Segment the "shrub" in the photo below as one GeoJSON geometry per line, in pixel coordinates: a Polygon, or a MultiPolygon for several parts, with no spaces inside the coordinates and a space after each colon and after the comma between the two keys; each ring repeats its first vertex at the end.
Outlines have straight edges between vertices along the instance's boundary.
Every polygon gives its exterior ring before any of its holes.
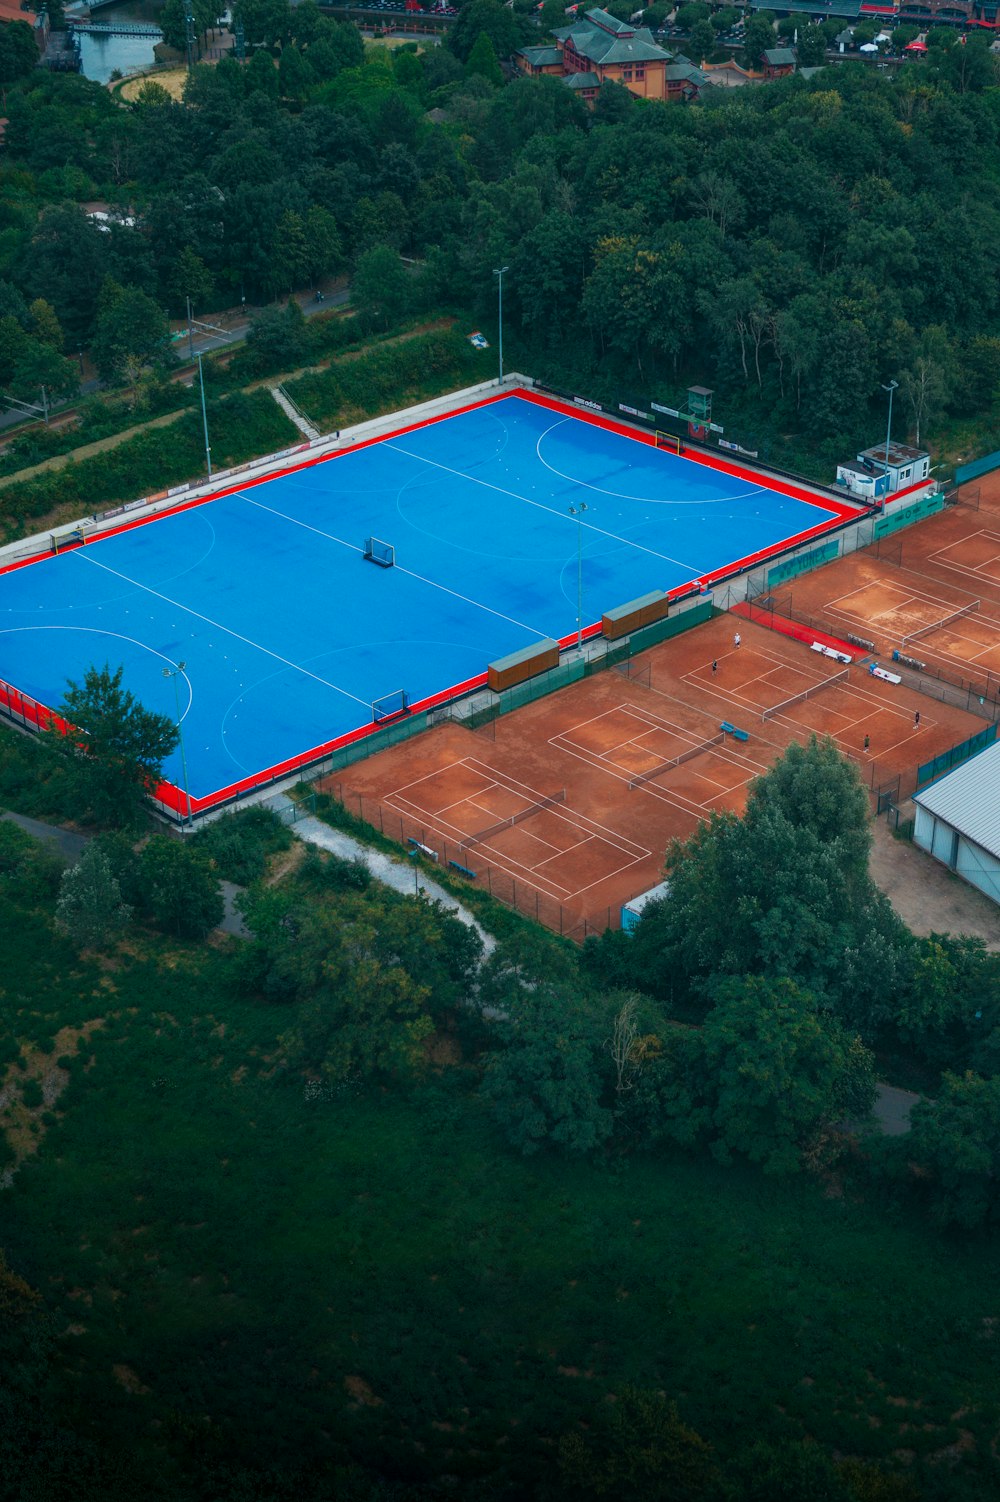
{"type": "Polygon", "coordinates": [[[44,1100],[42,1086],[36,1078],[32,1077],[24,1082],[21,1089],[22,1100],[27,1107],[35,1109],[41,1106],[44,1100]]]}

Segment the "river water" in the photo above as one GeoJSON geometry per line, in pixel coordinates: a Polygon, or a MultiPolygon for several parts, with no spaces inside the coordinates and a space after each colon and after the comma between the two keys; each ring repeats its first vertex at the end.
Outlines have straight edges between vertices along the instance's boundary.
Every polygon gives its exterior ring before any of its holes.
{"type": "MultiPolygon", "coordinates": [[[[115,69],[123,74],[135,73],[153,66],[155,58],[153,49],[158,39],[154,37],[139,37],[83,34],[79,37],[81,50],[81,70],[84,76],[96,82],[107,83],[115,69]]],[[[123,0],[123,3],[99,8],[92,17],[96,23],[130,23],[157,24],[161,5],[157,0],[123,0]]]]}

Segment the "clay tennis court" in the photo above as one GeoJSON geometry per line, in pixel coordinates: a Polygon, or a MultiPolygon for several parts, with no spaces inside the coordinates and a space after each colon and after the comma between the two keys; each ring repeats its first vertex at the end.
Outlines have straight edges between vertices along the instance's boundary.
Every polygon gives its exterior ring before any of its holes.
{"type": "Polygon", "coordinates": [[[794,612],[824,619],[832,630],[852,633],[870,640],[885,659],[896,649],[968,683],[990,689],[994,697],[1000,684],[1000,475],[989,475],[964,490],[974,497],[974,504],[959,503],[884,540],[794,581],[794,612]]]}
{"type": "Polygon", "coordinates": [[[734,617],[720,616],[631,660],[626,670],[609,669],[518,710],[475,732],[453,721],[350,767],[319,785],[406,847],[416,841],[508,904],[575,938],[619,924],[621,904],[661,879],[664,851],[673,838],[687,838],[712,812],[743,810],[749,785],[794,740],[829,734],[858,765],[866,786],[875,788],[967,738],[982,727],[978,717],[873,677],[858,663],[846,668],[801,643],[744,620],[736,621],[742,645],[734,646],[734,617]]]}

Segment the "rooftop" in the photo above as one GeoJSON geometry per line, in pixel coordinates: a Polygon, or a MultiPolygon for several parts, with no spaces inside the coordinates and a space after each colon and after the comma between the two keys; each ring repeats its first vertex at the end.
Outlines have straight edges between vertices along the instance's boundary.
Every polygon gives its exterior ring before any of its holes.
{"type": "Polygon", "coordinates": [[[914,796],[914,801],[929,812],[942,819],[996,858],[1000,859],[1000,742],[977,755],[914,796]]]}
{"type": "MultiPolygon", "coordinates": [[[[901,466],[929,456],[928,451],[897,442],[890,442],[888,446],[888,464],[892,468],[901,466]]],[[[873,446],[858,455],[859,460],[870,460],[884,467],[887,454],[885,442],[873,446]]]]}
{"type": "Polygon", "coordinates": [[[519,49],[518,55],[524,58],[533,66],[537,67],[556,64],[560,64],[562,60],[562,52],[558,47],[546,45],[536,45],[519,49]]]}
{"type": "Polygon", "coordinates": [[[796,58],[794,52],[788,48],[764,49],[763,56],[768,65],[773,67],[786,66],[794,66],[796,58]]]}
{"type": "Polygon", "coordinates": [[[578,54],[599,65],[668,60],[670,55],[656,44],[650,30],[618,21],[603,11],[594,9],[587,12],[585,18],[564,29],[557,30],[554,35],[578,54]]]}

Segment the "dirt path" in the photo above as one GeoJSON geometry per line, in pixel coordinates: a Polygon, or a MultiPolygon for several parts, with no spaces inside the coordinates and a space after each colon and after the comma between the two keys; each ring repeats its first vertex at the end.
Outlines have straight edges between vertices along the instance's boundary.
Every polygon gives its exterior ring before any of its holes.
{"type": "Polygon", "coordinates": [[[77,462],[117,447],[144,431],[169,425],[179,420],[190,409],[185,407],[127,428],[123,431],[95,441],[0,478],[0,490],[7,486],[29,479],[38,474],[61,469],[71,462],[77,462]]]}
{"type": "Polygon", "coordinates": [[[894,909],[915,934],[924,935],[934,932],[947,932],[981,937],[990,951],[1000,951],[1000,907],[913,844],[893,837],[884,818],[873,822],[873,845],[870,864],[872,878],[888,897],[894,909]]]}

